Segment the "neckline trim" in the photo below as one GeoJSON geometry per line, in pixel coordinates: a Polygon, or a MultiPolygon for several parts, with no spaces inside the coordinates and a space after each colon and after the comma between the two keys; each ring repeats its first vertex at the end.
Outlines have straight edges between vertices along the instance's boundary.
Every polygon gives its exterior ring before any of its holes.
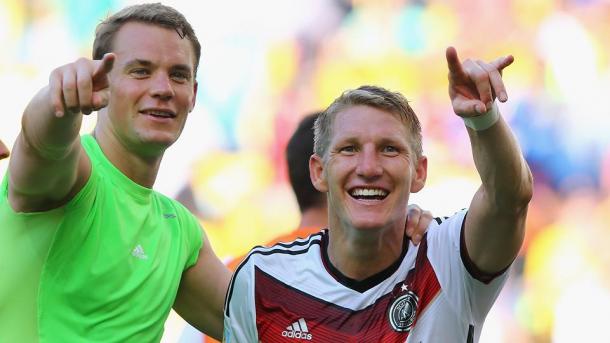
{"type": "Polygon", "coordinates": [[[402,252],[398,259],[385,269],[363,280],[356,280],[345,275],[332,264],[328,255],[328,243],[329,239],[328,234],[328,229],[322,230],[321,245],[321,259],[328,273],[335,279],[344,286],[360,293],[363,293],[376,286],[390,277],[395,272],[396,272],[402,263],[407,253],[409,246],[409,239],[407,235],[403,236],[402,252]]]}
{"type": "MultiPolygon", "coordinates": [[[[100,164],[105,171],[113,174],[115,180],[121,183],[125,187],[127,187],[130,194],[135,197],[143,201],[147,201],[153,192],[152,188],[148,188],[140,185],[129,178],[114,165],[106,156],[93,135],[89,134],[82,135],[83,146],[88,154],[92,154],[97,156],[95,163],[100,164]]],[[[94,166],[94,162],[92,159],[92,169],[94,166]]]]}

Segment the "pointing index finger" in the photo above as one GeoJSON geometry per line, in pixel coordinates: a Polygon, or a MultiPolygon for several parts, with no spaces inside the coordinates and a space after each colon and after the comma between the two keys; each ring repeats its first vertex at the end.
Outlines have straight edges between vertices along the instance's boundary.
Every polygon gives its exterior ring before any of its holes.
{"type": "Polygon", "coordinates": [[[116,56],[114,53],[106,53],[100,61],[101,63],[99,64],[94,72],[93,77],[95,79],[103,78],[104,77],[112,70],[114,62],[115,62],[116,56]]]}
{"type": "Polygon", "coordinates": [[[455,48],[450,46],[446,50],[446,58],[449,71],[449,73],[454,75],[458,75],[460,76],[464,74],[463,68],[458,56],[455,48]]]}

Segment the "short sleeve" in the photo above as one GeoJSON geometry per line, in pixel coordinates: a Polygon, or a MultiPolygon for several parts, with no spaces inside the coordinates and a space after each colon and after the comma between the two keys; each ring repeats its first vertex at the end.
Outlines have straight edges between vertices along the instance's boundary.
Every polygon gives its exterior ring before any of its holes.
{"type": "Polygon", "coordinates": [[[256,312],[254,294],[254,290],[253,265],[247,261],[240,265],[234,274],[229,286],[225,302],[224,317],[224,325],[223,342],[230,343],[245,343],[258,341],[258,335],[256,325],[256,312]]]}
{"type": "Polygon", "coordinates": [[[475,279],[468,271],[462,260],[460,249],[461,232],[467,211],[463,210],[448,218],[439,220],[439,224],[429,230],[427,235],[428,243],[428,258],[437,276],[445,297],[459,316],[470,322],[478,322],[483,321],[500,292],[508,276],[506,271],[487,284],[475,279]]]}
{"type": "Polygon", "coordinates": [[[187,258],[184,270],[196,264],[200,250],[203,245],[203,239],[207,239],[204,234],[203,228],[201,226],[198,219],[190,212],[180,204],[178,204],[185,220],[183,229],[185,240],[183,243],[186,248],[187,254],[187,258]]]}

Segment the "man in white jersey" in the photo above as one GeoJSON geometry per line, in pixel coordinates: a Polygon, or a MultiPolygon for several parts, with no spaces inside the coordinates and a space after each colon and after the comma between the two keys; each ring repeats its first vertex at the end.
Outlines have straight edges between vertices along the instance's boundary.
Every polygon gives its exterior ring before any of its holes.
{"type": "Polygon", "coordinates": [[[345,92],[329,106],[316,122],[314,155],[310,158],[310,174],[316,189],[327,193],[329,212],[329,229],[304,239],[267,248],[255,248],[238,268],[233,277],[226,300],[224,341],[229,342],[280,342],[303,341],[330,342],[477,342],[482,325],[507,276],[506,272],[522,245],[527,208],[532,195],[532,176],[510,129],[500,115],[494,99],[506,102],[507,96],[500,72],[514,61],[512,56],[502,57],[488,63],[478,60],[460,61],[454,48],[450,47],[446,52],[449,74],[449,92],[454,112],[464,120],[470,139],[475,163],[482,182],[469,207],[450,217],[434,221],[419,247],[409,243],[403,231],[409,194],[423,189],[427,173],[427,159],[422,153],[420,122],[403,96],[378,87],[366,86],[345,92]]]}

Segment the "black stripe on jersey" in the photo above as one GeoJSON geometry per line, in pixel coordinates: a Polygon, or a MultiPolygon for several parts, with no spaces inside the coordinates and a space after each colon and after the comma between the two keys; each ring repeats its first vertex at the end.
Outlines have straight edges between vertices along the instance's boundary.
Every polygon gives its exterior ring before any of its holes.
{"type": "Polygon", "coordinates": [[[470,324],[472,325],[469,325],[467,338],[466,343],[473,343],[474,341],[474,325],[470,324]]]}
{"type": "Polygon", "coordinates": [[[435,217],[434,220],[440,225],[441,223],[449,218],[448,216],[444,216],[442,217],[435,217]]]}
{"type": "Polygon", "coordinates": [[[325,230],[320,231],[322,232],[312,234],[305,241],[294,241],[290,243],[278,243],[268,248],[260,246],[253,248],[243,261],[238,266],[232,276],[229,287],[227,291],[225,304],[226,314],[230,318],[229,308],[229,304],[231,300],[233,292],[235,276],[239,273],[242,267],[247,263],[251,256],[255,254],[265,255],[270,255],[278,253],[283,254],[297,255],[308,252],[309,248],[314,245],[321,245],[321,239],[313,239],[321,237],[325,230]],[[306,249],[296,250],[286,250],[293,247],[299,247],[301,246],[306,246],[306,249]],[[261,250],[263,249],[269,249],[267,250],[261,250]]]}
{"type": "Polygon", "coordinates": [[[321,232],[314,233],[305,238],[298,238],[290,242],[278,242],[273,245],[269,247],[258,245],[251,249],[251,250],[268,248],[272,248],[276,246],[279,246],[285,248],[289,248],[299,246],[304,246],[310,243],[311,238],[315,236],[321,235],[323,231],[326,231],[326,229],[323,229],[319,231],[321,232]],[[301,241],[297,241],[297,239],[299,240],[301,241]]]}
{"type": "MultiPolygon", "coordinates": [[[[441,217],[435,217],[434,220],[440,225],[441,223],[451,217],[449,216],[445,216],[441,217]]],[[[466,208],[463,208],[463,209],[455,213],[457,214],[458,212],[466,210],[466,208]]]]}

